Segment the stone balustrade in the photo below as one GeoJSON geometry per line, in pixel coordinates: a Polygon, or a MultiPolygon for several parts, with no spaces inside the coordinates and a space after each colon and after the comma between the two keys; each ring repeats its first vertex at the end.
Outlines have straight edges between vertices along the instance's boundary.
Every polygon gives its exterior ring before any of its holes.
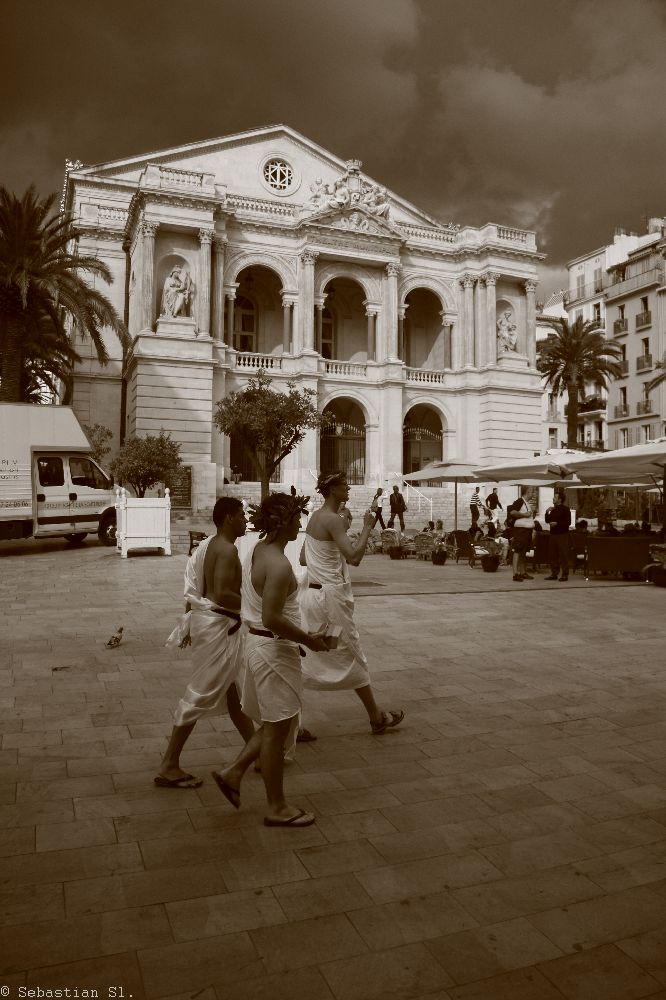
{"type": "Polygon", "coordinates": [[[237,352],[235,358],[235,367],[240,368],[257,370],[261,369],[268,370],[282,370],[282,356],[266,355],[251,353],[245,353],[237,352]]]}
{"type": "Polygon", "coordinates": [[[431,384],[446,384],[446,373],[441,371],[431,370],[426,370],[407,367],[406,374],[407,381],[431,384]]]}
{"type": "Polygon", "coordinates": [[[284,203],[278,203],[272,200],[238,195],[229,193],[226,200],[226,206],[243,214],[262,215],[294,219],[297,211],[296,206],[284,203]]]}
{"type": "Polygon", "coordinates": [[[337,361],[326,361],[325,369],[326,375],[333,375],[347,377],[365,377],[367,372],[367,366],[363,364],[350,363],[337,361]]]}

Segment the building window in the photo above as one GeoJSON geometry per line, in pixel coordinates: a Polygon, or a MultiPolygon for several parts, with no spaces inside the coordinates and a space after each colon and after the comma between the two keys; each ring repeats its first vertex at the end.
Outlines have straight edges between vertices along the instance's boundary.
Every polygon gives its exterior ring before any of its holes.
{"type": "Polygon", "coordinates": [[[620,361],[623,362],[627,360],[626,353],[626,346],[627,345],[624,344],[620,345],[621,352],[620,361]]]}
{"type": "Polygon", "coordinates": [[[627,428],[622,428],[620,431],[620,447],[624,448],[628,447],[629,441],[629,433],[627,428]]]}
{"type": "Polygon", "coordinates": [[[558,445],[558,433],[557,428],[549,428],[548,435],[548,439],[549,443],[548,445],[549,449],[557,449],[558,445]]]}
{"type": "Polygon", "coordinates": [[[329,310],[325,308],[322,314],[321,356],[327,360],[331,360],[335,359],[334,319],[332,314],[329,310]]]}
{"type": "Polygon", "coordinates": [[[597,293],[601,291],[603,287],[602,268],[598,267],[594,269],[594,274],[593,278],[595,293],[597,293]]]}
{"type": "Polygon", "coordinates": [[[618,308],[619,308],[619,319],[624,321],[625,317],[625,304],[621,304],[618,308]]]}
{"type": "Polygon", "coordinates": [[[263,176],[266,183],[270,188],[276,191],[285,192],[292,186],[294,178],[294,172],[291,166],[285,160],[274,158],[267,161],[263,167],[263,176]]]}
{"type": "Polygon", "coordinates": [[[577,297],[584,297],[585,281],[585,274],[578,274],[576,278],[576,293],[577,297]]]}
{"type": "Polygon", "coordinates": [[[593,308],[594,310],[594,320],[596,324],[601,324],[601,303],[595,303],[593,308]]]}
{"type": "Polygon", "coordinates": [[[642,430],[642,439],[644,443],[649,443],[652,439],[652,424],[642,425],[641,432],[642,430]]]}
{"type": "Polygon", "coordinates": [[[648,296],[642,296],[640,302],[641,300],[641,313],[647,313],[649,308],[648,301],[648,296]]]}
{"type": "Polygon", "coordinates": [[[252,353],[256,352],[256,309],[252,301],[243,296],[238,296],[235,302],[234,317],[234,333],[233,340],[234,348],[239,351],[252,353]]]}
{"type": "Polygon", "coordinates": [[[577,309],[575,313],[575,318],[576,322],[578,320],[582,321],[583,319],[583,310],[581,309],[577,309]]]}
{"type": "Polygon", "coordinates": [[[643,356],[650,354],[649,343],[649,338],[642,338],[641,342],[642,346],[642,352],[643,356]]]}

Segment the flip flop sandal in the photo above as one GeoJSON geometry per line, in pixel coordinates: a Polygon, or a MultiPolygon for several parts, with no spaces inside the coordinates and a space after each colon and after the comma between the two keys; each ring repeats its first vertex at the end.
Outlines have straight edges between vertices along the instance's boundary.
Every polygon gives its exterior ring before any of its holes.
{"type": "Polygon", "coordinates": [[[191,788],[199,788],[203,783],[203,779],[189,774],[185,774],[177,778],[170,779],[163,776],[159,775],[154,778],[154,784],[159,787],[180,789],[191,788]]]}
{"type": "Polygon", "coordinates": [[[403,721],[405,713],[402,710],[398,712],[394,712],[384,713],[382,721],[379,723],[371,723],[372,735],[382,735],[390,728],[396,727],[403,721]]]}
{"type": "Polygon", "coordinates": [[[303,810],[299,809],[298,813],[288,819],[276,819],[265,817],[263,822],[265,827],[277,827],[300,828],[309,826],[315,823],[315,817],[312,813],[307,813],[303,810]]]}
{"type": "Polygon", "coordinates": [[[240,794],[240,790],[234,788],[226,782],[218,772],[212,770],[211,774],[219,789],[229,802],[235,809],[239,809],[241,803],[240,794]]]}

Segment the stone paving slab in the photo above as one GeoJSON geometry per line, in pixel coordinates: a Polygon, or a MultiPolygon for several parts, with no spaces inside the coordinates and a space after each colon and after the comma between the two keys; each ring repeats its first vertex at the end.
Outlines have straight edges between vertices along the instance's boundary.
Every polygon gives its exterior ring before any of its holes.
{"type": "Polygon", "coordinates": [[[240,812],[231,809],[207,775],[236,752],[239,738],[224,716],[197,725],[182,761],[206,781],[197,791],[162,790],[151,783],[188,673],[189,653],[164,649],[164,641],[180,613],[185,554],[119,556],[92,540],[75,549],[57,540],[0,545],[0,983],[18,998],[18,987],[95,989],[141,1000],[262,1000],[301,997],[311,1000],[535,1000],[666,996],[666,694],[663,591],[641,583],[575,576],[564,586],[543,579],[514,585],[510,572],[369,556],[353,571],[360,629],[381,703],[407,710],[404,725],[381,738],[372,737],[353,693],[306,693],[305,721],[320,737],[287,766],[286,785],[292,800],[318,814],[316,825],[299,831],[263,828],[263,787],[257,774],[247,775],[240,812]],[[120,624],[125,635],[119,648],[107,651],[104,643],[120,624]]]}

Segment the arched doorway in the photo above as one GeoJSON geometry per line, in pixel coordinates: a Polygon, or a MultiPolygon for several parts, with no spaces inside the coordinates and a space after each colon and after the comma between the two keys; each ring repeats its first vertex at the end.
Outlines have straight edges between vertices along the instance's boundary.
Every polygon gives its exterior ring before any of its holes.
{"type": "Polygon", "coordinates": [[[409,292],[405,300],[405,315],[403,323],[403,332],[402,359],[408,367],[426,370],[441,370],[451,367],[450,349],[442,324],[442,304],[433,291],[425,288],[416,288],[409,292]]]}
{"type": "Polygon", "coordinates": [[[240,271],[237,277],[238,286],[235,297],[233,313],[233,330],[231,336],[231,347],[242,353],[256,353],[268,355],[281,353],[283,341],[283,313],[281,299],[281,281],[278,275],[268,268],[258,265],[252,265],[240,271]]]}
{"type": "Polygon", "coordinates": [[[366,296],[361,284],[346,277],[338,277],[327,282],[324,289],[324,305],[315,311],[316,346],[318,351],[324,359],[358,363],[365,362],[368,358],[368,324],[364,302],[366,296]]]}
{"type": "Polygon", "coordinates": [[[332,421],[329,426],[322,429],[320,437],[320,469],[322,473],[344,472],[350,485],[363,485],[365,481],[365,419],[361,408],[352,400],[345,398],[339,398],[328,404],[323,412],[332,415],[332,421]]]}
{"type": "Polygon", "coordinates": [[[443,460],[443,430],[441,418],[435,409],[425,404],[418,404],[410,409],[405,418],[403,426],[403,473],[411,473],[419,470],[429,463],[443,460]]]}

